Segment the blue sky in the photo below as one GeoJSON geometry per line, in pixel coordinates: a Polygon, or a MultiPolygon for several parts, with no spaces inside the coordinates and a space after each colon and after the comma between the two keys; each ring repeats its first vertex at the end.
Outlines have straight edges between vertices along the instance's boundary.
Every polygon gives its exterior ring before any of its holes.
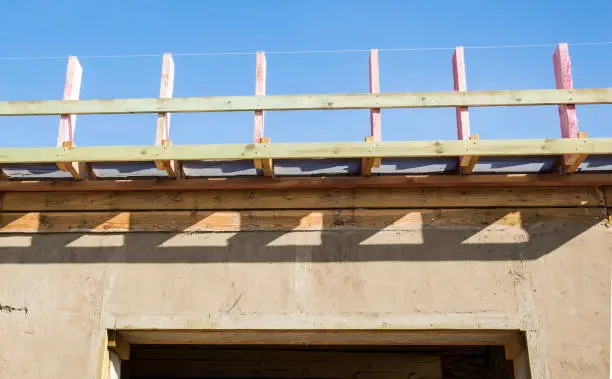
{"type": "MultiPolygon", "coordinates": [[[[612,87],[612,45],[592,46],[570,46],[579,42],[612,41],[612,2],[608,0],[579,2],[565,0],[511,1],[376,1],[354,0],[319,1],[263,0],[256,1],[62,0],[48,1],[23,0],[2,2],[0,30],[3,40],[0,57],[22,57],[160,54],[156,57],[113,59],[81,58],[84,71],[81,99],[158,97],[162,53],[225,52],[451,47],[462,45],[552,44],[569,41],[575,88],[612,87]]],[[[368,53],[340,53],[336,54],[268,54],[267,94],[329,93],[368,92],[368,53]]],[[[553,88],[552,47],[511,49],[466,49],[468,90],[553,88]]],[[[233,55],[225,56],[176,56],[175,96],[253,95],[254,87],[255,55],[233,55]]],[[[266,135],[276,142],[361,141],[370,132],[368,111],[266,112],[266,135]]],[[[410,52],[380,52],[382,92],[452,90],[451,50],[410,52]]],[[[480,108],[470,110],[472,130],[484,139],[560,137],[559,122],[555,107],[514,108],[480,108]]],[[[62,98],[66,59],[0,61],[0,100],[40,100],[62,98]]],[[[253,118],[251,113],[173,114],[171,136],[174,144],[201,143],[247,143],[252,141],[253,118]]],[[[77,145],[119,145],[152,144],[155,136],[155,115],[93,116],[78,116],[76,132],[77,145]]],[[[406,110],[383,110],[382,120],[383,140],[456,139],[454,109],[406,110]]],[[[1,146],[54,146],[59,122],[57,117],[0,117],[3,134],[1,146]]],[[[579,127],[594,137],[612,137],[612,106],[608,105],[578,106],[579,127]]]]}

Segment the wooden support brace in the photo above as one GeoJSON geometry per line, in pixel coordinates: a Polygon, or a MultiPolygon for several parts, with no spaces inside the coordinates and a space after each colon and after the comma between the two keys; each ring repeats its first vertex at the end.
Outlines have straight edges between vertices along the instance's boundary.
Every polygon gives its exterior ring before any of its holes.
{"type": "MultiPolygon", "coordinates": [[[[556,89],[573,89],[573,82],[571,68],[571,62],[567,43],[560,43],[555,51],[553,55],[553,63],[556,89]]],[[[558,105],[562,138],[580,138],[580,134],[578,130],[578,123],[575,104],[558,105]]],[[[564,172],[569,173],[574,172],[586,156],[574,155],[564,155],[562,167],[564,172]]]]}
{"type": "MultiPolygon", "coordinates": [[[[471,174],[474,168],[478,161],[479,157],[475,155],[471,155],[473,156],[462,156],[460,159],[460,168],[461,174],[471,174]]],[[[479,136],[480,135],[476,134],[475,135],[470,137],[469,140],[475,141],[479,140],[479,136]]]]}
{"type": "MultiPolygon", "coordinates": [[[[460,92],[467,92],[467,87],[466,72],[464,54],[464,48],[460,46],[455,49],[452,59],[453,72],[454,90],[460,92]]],[[[469,112],[467,107],[456,107],[457,135],[459,140],[478,140],[479,136],[477,134],[473,136],[470,135],[470,125],[469,112]]],[[[464,156],[460,158],[460,169],[462,174],[470,174],[478,160],[478,156],[464,156]]]]}
{"type": "MultiPolygon", "coordinates": [[[[371,49],[369,59],[369,86],[371,94],[379,94],[380,92],[379,57],[379,53],[378,49],[371,49]]],[[[365,142],[381,142],[381,108],[374,108],[370,110],[370,136],[366,137],[365,142]]],[[[380,167],[381,163],[381,158],[378,157],[374,158],[362,158],[362,166],[361,170],[362,176],[370,176],[373,167],[380,167]]]]}
{"type": "MultiPolygon", "coordinates": [[[[173,94],[174,80],[174,62],[171,54],[166,52],[163,56],[161,81],[160,90],[160,98],[164,99],[172,98],[173,94]]],[[[169,134],[170,126],[170,113],[159,113],[157,121],[156,138],[156,146],[171,146],[171,142],[169,134]]],[[[170,178],[182,178],[180,161],[172,160],[156,160],[155,163],[156,167],[160,170],[165,170],[170,178]]]]}
{"type": "MultiPolygon", "coordinates": [[[[255,96],[265,96],[266,92],[266,60],[264,52],[256,52],[256,81],[255,96]]],[[[268,137],[264,137],[264,112],[256,109],[254,117],[254,144],[262,143],[266,144],[271,142],[268,137]]],[[[254,168],[263,170],[264,176],[269,177],[274,176],[273,163],[271,159],[254,159],[254,168]]]]}
{"type": "MultiPolygon", "coordinates": [[[[577,169],[583,161],[587,158],[588,154],[573,154],[564,156],[564,160],[563,173],[575,173],[577,169]]],[[[578,138],[588,138],[588,132],[578,132],[578,138]]]]}
{"type": "MultiPolygon", "coordinates": [[[[82,76],[82,68],[76,56],[70,56],[68,60],[66,77],[63,98],[65,100],[78,100],[80,95],[80,91],[82,76]]],[[[63,114],[60,119],[60,124],[58,133],[57,146],[67,149],[75,147],[74,139],[74,135],[76,123],[76,115],[72,114],[63,114]]],[[[88,178],[88,173],[91,172],[85,165],[77,162],[60,162],[56,164],[61,171],[70,172],[73,177],[78,180],[88,178]]]]}
{"type": "Polygon", "coordinates": [[[118,331],[114,330],[108,330],[108,348],[117,354],[121,360],[130,360],[130,346],[128,342],[120,335],[118,331]]]}

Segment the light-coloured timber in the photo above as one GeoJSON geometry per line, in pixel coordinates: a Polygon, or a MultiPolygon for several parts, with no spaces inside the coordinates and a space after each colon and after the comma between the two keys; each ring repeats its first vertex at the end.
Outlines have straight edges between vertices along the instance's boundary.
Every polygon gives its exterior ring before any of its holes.
{"type": "Polygon", "coordinates": [[[166,160],[208,160],[306,158],[432,157],[477,156],[523,156],[530,155],[545,156],[569,154],[612,154],[612,138],[587,138],[579,139],[491,140],[383,142],[376,143],[364,142],[306,143],[195,145],[88,147],[60,148],[0,148],[0,163],[45,163],[78,161],[83,162],[143,161],[166,160]]]}
{"type": "Polygon", "coordinates": [[[4,194],[2,211],[9,212],[54,211],[82,211],[145,210],[214,210],[291,209],[402,208],[414,208],[509,207],[600,207],[603,201],[601,192],[594,188],[565,187],[559,188],[508,188],[434,189],[430,188],[390,189],[284,190],[266,190],[250,191],[246,190],[168,191],[80,192],[9,192],[4,194]]]}
{"type": "Polygon", "coordinates": [[[121,360],[129,360],[130,356],[130,345],[121,334],[114,330],[108,330],[108,348],[117,354],[121,360]]]}
{"type": "Polygon", "coordinates": [[[159,98],[90,100],[65,101],[61,100],[31,101],[14,101],[0,102],[0,116],[83,114],[103,114],[209,112],[305,110],[361,109],[382,108],[425,108],[448,107],[505,106],[525,106],[571,104],[612,104],[612,88],[595,88],[591,89],[510,90],[454,92],[418,92],[371,94],[319,94],[251,96],[200,97],[163,99],[159,98]]]}
{"type": "Polygon", "coordinates": [[[265,178],[258,177],[248,178],[227,178],[193,179],[179,181],[168,179],[125,179],[85,182],[36,180],[0,181],[0,192],[68,192],[101,191],[148,191],[238,189],[251,190],[274,189],[328,189],[381,188],[460,188],[469,187],[473,188],[522,187],[585,187],[612,186],[612,174],[599,173],[595,174],[564,175],[556,174],[506,174],[466,176],[452,175],[424,175],[357,177],[287,177],[265,178]]]}
{"type": "Polygon", "coordinates": [[[407,231],[418,231],[424,228],[466,228],[479,229],[487,227],[506,228],[523,228],[540,224],[544,222],[561,222],[567,225],[594,225],[606,220],[601,208],[506,208],[484,209],[463,208],[459,209],[353,209],[331,210],[301,210],[209,211],[122,211],[110,212],[106,211],[90,212],[0,212],[0,233],[114,233],[137,232],[227,232],[256,231],[374,231],[380,230],[407,231]]]}

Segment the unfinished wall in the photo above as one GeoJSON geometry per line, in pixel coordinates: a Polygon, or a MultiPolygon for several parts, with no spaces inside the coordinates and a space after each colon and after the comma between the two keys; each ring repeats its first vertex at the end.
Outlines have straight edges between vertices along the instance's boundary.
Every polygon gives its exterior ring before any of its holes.
{"type": "MultiPolygon", "coordinates": [[[[367,209],[359,209],[359,200],[343,206],[338,197],[307,197],[312,209],[285,212],[263,209],[260,196],[234,206],[245,211],[212,212],[203,206],[185,209],[186,194],[154,195],[128,207],[113,194],[101,193],[72,201],[90,213],[70,212],[61,196],[33,193],[19,203],[4,197],[3,230],[11,233],[0,237],[0,378],[97,378],[105,329],[161,328],[172,329],[407,329],[515,329],[526,330],[533,378],[602,378],[608,375],[609,362],[611,229],[598,191],[561,189],[537,200],[524,191],[501,199],[463,191],[455,198],[461,209],[436,208],[446,200],[429,192],[416,200],[414,192],[397,197],[397,204],[427,200],[428,210],[414,207],[382,209],[373,200],[367,209]],[[520,208],[487,208],[496,201],[520,208]],[[16,233],[34,228],[56,233],[16,233]],[[147,204],[158,212],[132,211],[147,204]],[[573,207],[559,208],[555,201],[563,201],[573,207]],[[326,206],[324,201],[333,202],[338,209],[326,206]],[[141,230],[169,230],[165,232],[145,232],[141,230]]],[[[390,196],[377,193],[382,208],[389,206],[390,196]]],[[[290,204],[287,195],[276,205],[290,204]]],[[[232,205],[218,198],[215,203],[232,205]]]]}

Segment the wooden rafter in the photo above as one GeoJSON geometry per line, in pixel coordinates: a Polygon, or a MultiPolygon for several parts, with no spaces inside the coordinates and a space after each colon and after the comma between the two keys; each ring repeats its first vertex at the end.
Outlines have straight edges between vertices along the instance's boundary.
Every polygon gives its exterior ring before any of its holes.
{"type": "Polygon", "coordinates": [[[583,139],[540,139],[524,140],[414,141],[375,143],[359,142],[251,144],[189,145],[155,146],[79,147],[71,148],[0,148],[0,163],[34,163],[79,162],[106,162],[172,160],[231,160],[324,158],[427,157],[490,156],[554,156],[568,154],[597,154],[612,155],[612,138],[587,138],[583,139]]]}
{"type": "Polygon", "coordinates": [[[523,106],[577,104],[612,104],[612,88],[596,88],[592,89],[504,90],[497,91],[441,92],[417,92],[370,94],[329,94],[295,95],[245,96],[203,97],[162,99],[158,98],[132,99],[90,100],[5,101],[0,103],[0,116],[83,114],[117,114],[208,112],[258,111],[360,109],[385,108],[428,108],[451,107],[512,106],[523,106]]]}

